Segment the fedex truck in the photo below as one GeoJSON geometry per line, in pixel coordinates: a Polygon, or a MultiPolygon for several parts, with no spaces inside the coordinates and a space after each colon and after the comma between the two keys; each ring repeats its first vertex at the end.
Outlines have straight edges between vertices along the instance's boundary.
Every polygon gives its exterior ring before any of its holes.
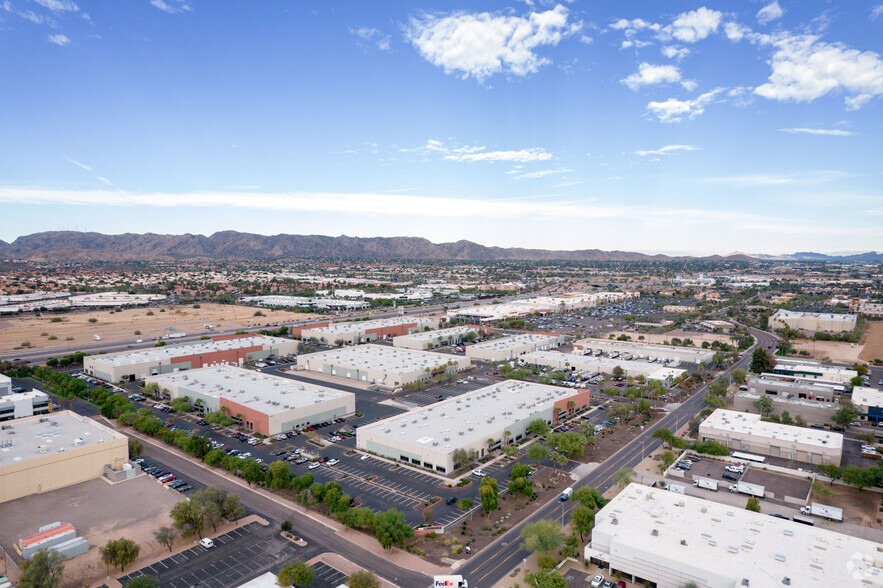
{"type": "Polygon", "coordinates": [[[434,588],[468,588],[468,584],[462,575],[444,575],[438,576],[434,576],[434,588]]]}
{"type": "Polygon", "coordinates": [[[834,521],[843,522],[843,516],[842,509],[817,503],[811,503],[811,505],[803,507],[800,510],[801,514],[823,517],[830,521],[834,521]]]}

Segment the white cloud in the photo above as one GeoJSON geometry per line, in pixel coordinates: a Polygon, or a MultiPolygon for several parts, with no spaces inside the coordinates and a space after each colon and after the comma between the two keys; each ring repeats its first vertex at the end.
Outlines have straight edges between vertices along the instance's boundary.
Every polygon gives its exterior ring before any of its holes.
{"type": "Polygon", "coordinates": [[[51,43],[55,44],[61,47],[64,47],[70,44],[70,39],[66,35],[62,34],[51,34],[53,35],[48,35],[47,40],[51,43]]]}
{"type": "Polygon", "coordinates": [[[150,4],[156,8],[170,14],[174,14],[187,11],[192,11],[192,7],[183,0],[170,0],[167,2],[164,0],[150,0],[150,4]]]}
{"type": "Polygon", "coordinates": [[[568,23],[568,9],[558,4],[553,9],[543,12],[532,12],[525,17],[496,14],[459,12],[447,16],[429,15],[419,18],[412,18],[406,33],[408,39],[429,62],[444,69],[446,73],[457,73],[463,78],[473,77],[480,82],[495,74],[502,73],[524,76],[534,73],[551,61],[536,54],[535,50],[541,46],[554,46],[567,36],[576,32],[582,27],[579,23],[568,23]]]}
{"type": "Polygon", "coordinates": [[[848,109],[857,109],[874,96],[883,95],[883,62],[878,54],[870,51],[863,52],[849,48],[840,43],[821,43],[815,35],[786,36],[774,42],[775,50],[772,60],[772,72],[767,83],[756,88],[755,93],[766,98],[781,101],[811,101],[832,92],[846,93],[846,104],[848,109]]]}
{"type": "Polygon", "coordinates": [[[801,172],[790,174],[768,174],[746,175],[711,178],[707,178],[702,181],[717,183],[723,183],[741,186],[768,186],[791,185],[809,185],[829,182],[843,179],[854,175],[836,170],[812,170],[814,171],[801,172]]]}
{"type": "Polygon", "coordinates": [[[686,56],[690,53],[690,49],[674,46],[669,45],[661,47],[662,54],[666,57],[672,59],[680,60],[686,56]]]}
{"type": "Polygon", "coordinates": [[[361,27],[359,28],[350,28],[349,32],[366,42],[374,45],[379,49],[383,51],[389,51],[391,38],[377,29],[368,27],[361,27]]]}
{"type": "Polygon", "coordinates": [[[657,116],[660,122],[667,123],[681,122],[685,119],[692,119],[704,112],[705,106],[713,100],[724,89],[719,88],[705,93],[692,100],[679,100],[672,98],[662,102],[649,102],[648,109],[657,116]]]}
{"type": "Polygon", "coordinates": [[[575,170],[563,168],[559,168],[555,169],[549,169],[532,172],[518,173],[512,178],[518,180],[525,179],[537,179],[551,175],[555,175],[573,172],[575,170]]]}
{"type": "Polygon", "coordinates": [[[676,66],[670,65],[654,65],[644,62],[639,65],[639,71],[632,74],[620,81],[636,92],[642,85],[654,85],[672,83],[680,81],[681,77],[680,71],[676,66]]]}
{"type": "Polygon", "coordinates": [[[69,158],[65,158],[67,161],[87,171],[92,169],[91,167],[87,165],[73,159],[69,158]]]}
{"type": "Polygon", "coordinates": [[[673,152],[680,151],[694,151],[699,150],[699,148],[691,145],[680,145],[677,144],[673,145],[669,145],[653,150],[643,150],[635,151],[634,154],[639,156],[656,155],[666,155],[673,152]]]}
{"type": "Polygon", "coordinates": [[[544,161],[552,159],[552,154],[547,152],[540,148],[528,149],[485,152],[470,152],[452,153],[444,157],[445,160],[464,162],[488,161],[493,162],[521,162],[544,161]]]}
{"type": "Polygon", "coordinates": [[[705,39],[709,34],[716,32],[722,18],[722,12],[712,10],[705,7],[700,7],[699,9],[681,14],[673,21],[671,25],[665,28],[664,33],[673,37],[683,42],[692,43],[705,39]]]}
{"type": "Polygon", "coordinates": [[[729,40],[735,42],[741,41],[744,37],[752,32],[750,28],[735,22],[728,22],[724,24],[724,33],[729,40]]]}
{"type": "Polygon", "coordinates": [[[97,176],[97,179],[103,183],[109,186],[112,186],[113,184],[110,180],[106,178],[101,176],[97,176]]]}
{"type": "Polygon", "coordinates": [[[882,13],[883,15],[883,4],[879,4],[875,6],[874,6],[871,11],[871,18],[872,20],[876,20],[882,13]]]}
{"type": "Polygon", "coordinates": [[[783,128],[778,131],[793,134],[806,134],[830,136],[852,136],[856,134],[852,132],[838,129],[825,129],[803,128],[783,128]]]}
{"type": "Polygon", "coordinates": [[[79,7],[75,3],[70,0],[33,0],[38,4],[48,9],[53,12],[75,12],[79,11],[79,7]]]}
{"type": "Polygon", "coordinates": [[[779,4],[777,0],[774,1],[759,10],[756,16],[757,19],[760,24],[765,25],[782,17],[784,13],[784,11],[779,4]]]}
{"type": "Polygon", "coordinates": [[[627,20],[629,19],[621,19],[610,25],[610,29],[625,31],[626,37],[632,37],[638,32],[642,30],[650,30],[658,33],[662,27],[660,24],[653,23],[639,19],[627,20]]]}

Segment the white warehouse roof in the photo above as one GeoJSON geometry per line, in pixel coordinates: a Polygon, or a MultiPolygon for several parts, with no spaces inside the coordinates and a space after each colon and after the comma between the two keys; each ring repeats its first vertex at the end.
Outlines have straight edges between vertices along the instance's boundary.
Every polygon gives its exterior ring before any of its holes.
{"type": "Polygon", "coordinates": [[[275,337],[255,335],[257,336],[241,337],[216,341],[202,341],[191,344],[186,343],[145,349],[141,350],[91,356],[91,360],[116,367],[120,366],[167,360],[174,358],[256,346],[277,346],[282,343],[290,343],[290,340],[275,337]]]}
{"type": "Polygon", "coordinates": [[[761,414],[746,413],[718,408],[701,423],[700,428],[709,428],[722,433],[734,433],[768,439],[771,445],[782,445],[788,443],[799,443],[811,446],[833,449],[842,449],[843,441],[843,434],[823,430],[780,424],[761,420],[761,414]]]}

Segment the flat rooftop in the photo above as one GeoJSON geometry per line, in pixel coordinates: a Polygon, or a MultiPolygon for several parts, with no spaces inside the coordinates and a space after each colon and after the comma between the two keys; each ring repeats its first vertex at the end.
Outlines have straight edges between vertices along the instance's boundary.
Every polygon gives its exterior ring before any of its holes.
{"type": "Polygon", "coordinates": [[[351,393],[250,370],[225,365],[197,369],[171,374],[150,377],[148,381],[157,382],[161,388],[165,385],[172,384],[176,385],[180,392],[185,390],[211,397],[222,398],[247,406],[266,414],[273,414],[310,406],[320,402],[351,396],[351,393]]]}
{"type": "Polygon", "coordinates": [[[569,363],[571,367],[581,370],[594,371],[610,373],[613,368],[618,366],[625,370],[635,372],[654,379],[664,380],[670,375],[674,378],[681,377],[685,370],[642,361],[615,359],[604,357],[600,357],[544,351],[534,351],[521,356],[522,361],[539,365],[546,365],[555,366],[565,362],[569,363]]]}
{"type": "Polygon", "coordinates": [[[0,467],[67,450],[72,450],[124,437],[93,420],[68,411],[63,411],[44,415],[32,416],[3,423],[3,428],[0,433],[0,467]]]}
{"type": "Polygon", "coordinates": [[[390,373],[406,374],[427,368],[434,368],[445,364],[448,360],[455,359],[464,360],[453,356],[414,350],[376,345],[361,345],[353,347],[345,347],[333,350],[301,356],[299,363],[303,361],[318,360],[335,365],[349,367],[357,369],[375,369],[390,373]]]}
{"type": "Polygon", "coordinates": [[[440,337],[444,339],[449,336],[465,335],[471,332],[477,332],[480,327],[468,326],[459,326],[450,328],[431,331],[422,331],[417,333],[401,336],[396,338],[406,339],[416,341],[433,341],[440,337]]]}
{"type": "Polygon", "coordinates": [[[709,349],[695,348],[687,347],[625,342],[587,338],[575,341],[574,346],[578,345],[585,348],[607,350],[652,356],[658,352],[674,353],[680,355],[686,360],[696,361],[697,358],[706,358],[710,360],[717,351],[709,349]]]}
{"type": "Polygon", "coordinates": [[[813,317],[824,320],[830,320],[842,322],[850,322],[856,320],[856,315],[850,314],[822,313],[793,311],[784,309],[778,309],[771,318],[787,319],[794,318],[813,317]]]}
{"type": "Polygon", "coordinates": [[[7,402],[13,402],[31,399],[32,400],[48,398],[48,395],[40,390],[33,389],[25,392],[11,394],[0,396],[0,403],[7,402]]]}
{"type": "Polygon", "coordinates": [[[116,367],[128,365],[170,360],[177,357],[209,353],[256,346],[272,346],[289,341],[281,338],[257,335],[253,336],[215,341],[204,341],[163,346],[141,350],[108,354],[96,356],[90,356],[93,361],[116,367]]]}
{"type": "Polygon", "coordinates": [[[816,383],[815,381],[806,379],[782,379],[782,376],[777,376],[774,374],[762,374],[758,376],[749,377],[746,383],[749,385],[760,386],[769,385],[786,390],[793,390],[796,392],[805,392],[832,393],[835,388],[842,390],[844,384],[832,385],[825,383],[816,383]]]}
{"type": "Polygon", "coordinates": [[[531,333],[508,336],[475,344],[471,348],[499,351],[508,350],[531,344],[542,345],[558,339],[559,335],[553,334],[531,333]]]}
{"type": "MultiPolygon", "coordinates": [[[[663,565],[705,577],[732,580],[728,585],[745,586],[758,587],[783,586],[783,578],[788,576],[792,587],[809,588],[854,585],[881,586],[881,545],[870,541],[753,512],[687,495],[674,494],[632,483],[612,499],[596,516],[593,545],[612,537],[611,552],[619,545],[644,556],[649,561],[659,561],[663,565]]],[[[586,547],[587,557],[594,550],[586,547]]]]}
{"type": "Polygon", "coordinates": [[[784,358],[776,358],[776,364],[773,368],[800,370],[814,370],[823,373],[835,374],[854,377],[858,373],[851,369],[837,366],[825,365],[819,362],[784,358]]]}
{"type": "Polygon", "coordinates": [[[440,451],[450,451],[462,446],[487,439],[489,434],[526,419],[552,407],[554,402],[576,395],[579,391],[564,388],[522,381],[507,381],[491,385],[429,406],[417,408],[406,413],[358,428],[358,433],[371,432],[393,439],[401,439],[423,445],[433,446],[440,451]]]}
{"type": "Polygon", "coordinates": [[[789,443],[799,443],[805,445],[828,449],[842,449],[843,443],[843,434],[828,431],[774,423],[761,420],[761,415],[722,409],[717,409],[702,422],[699,427],[708,428],[725,433],[731,433],[769,439],[771,444],[782,445],[789,443]]]}
{"type": "Polygon", "coordinates": [[[422,319],[418,317],[403,317],[399,318],[394,318],[380,319],[368,321],[356,321],[336,323],[327,326],[312,328],[306,327],[304,330],[332,335],[353,333],[354,332],[364,332],[368,330],[390,327],[408,324],[418,324],[422,319]]]}
{"type": "Polygon", "coordinates": [[[852,401],[856,406],[871,407],[883,407],[883,391],[868,387],[854,387],[852,394],[852,401]]]}

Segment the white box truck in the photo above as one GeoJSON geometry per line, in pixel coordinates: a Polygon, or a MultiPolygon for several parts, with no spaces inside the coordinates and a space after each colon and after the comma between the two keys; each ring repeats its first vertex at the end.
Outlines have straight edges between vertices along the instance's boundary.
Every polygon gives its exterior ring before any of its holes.
{"type": "Polygon", "coordinates": [[[802,507],[800,510],[801,514],[823,517],[830,521],[843,522],[843,516],[842,509],[817,503],[812,503],[808,506],[802,507]]]}
{"type": "Polygon", "coordinates": [[[717,480],[709,478],[702,477],[698,477],[693,480],[693,486],[710,490],[714,491],[718,491],[718,484],[717,480]]]}
{"type": "Polygon", "coordinates": [[[746,494],[760,498],[764,497],[765,490],[764,486],[749,483],[740,481],[729,487],[729,492],[736,492],[746,494]]]}
{"type": "Polygon", "coordinates": [[[462,575],[436,575],[434,578],[434,588],[468,588],[468,582],[464,579],[462,575]]]}
{"type": "Polygon", "coordinates": [[[685,495],[686,487],[682,485],[678,484],[669,484],[664,488],[667,490],[679,494],[685,495]]]}

